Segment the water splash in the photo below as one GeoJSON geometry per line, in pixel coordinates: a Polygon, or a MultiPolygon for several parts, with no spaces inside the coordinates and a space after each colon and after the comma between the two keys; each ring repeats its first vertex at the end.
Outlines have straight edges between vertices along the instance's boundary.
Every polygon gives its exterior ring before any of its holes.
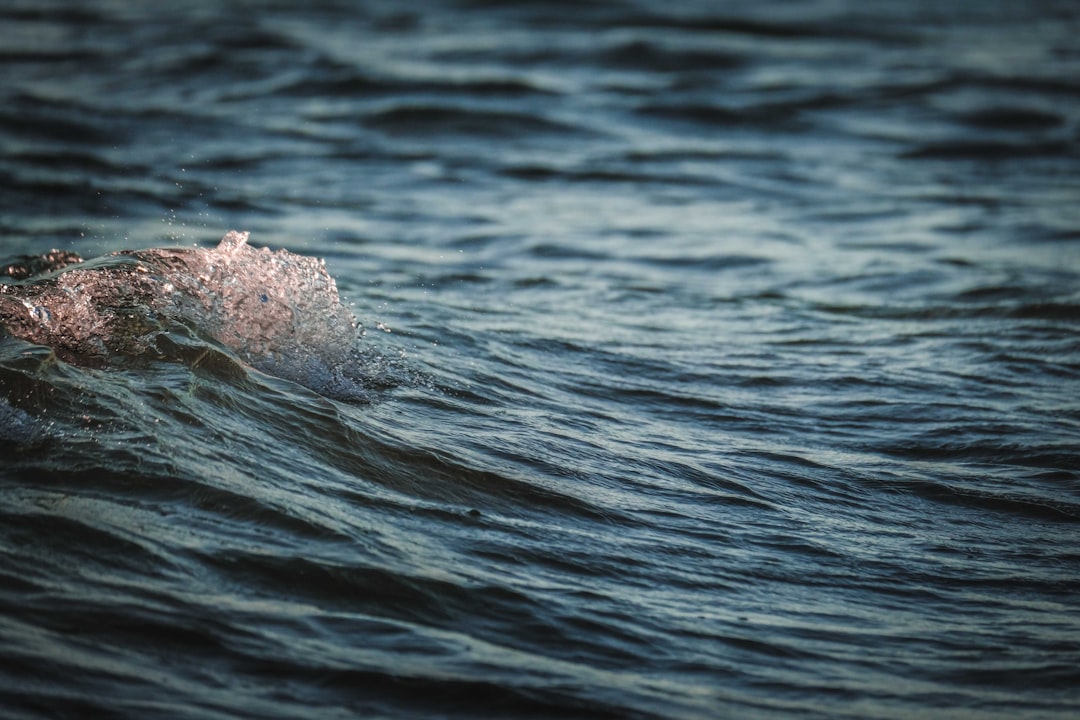
{"type": "Polygon", "coordinates": [[[358,321],[340,299],[335,282],[320,259],[247,245],[248,233],[229,231],[215,248],[154,249],[119,252],[86,262],[70,253],[51,254],[8,265],[5,275],[18,281],[0,285],[0,322],[13,336],[52,348],[58,357],[73,364],[104,365],[117,356],[161,356],[161,336],[180,325],[204,339],[215,341],[255,368],[294,381],[322,393],[347,398],[363,396],[364,374],[356,365],[362,355],[356,346],[360,334],[358,321]]]}

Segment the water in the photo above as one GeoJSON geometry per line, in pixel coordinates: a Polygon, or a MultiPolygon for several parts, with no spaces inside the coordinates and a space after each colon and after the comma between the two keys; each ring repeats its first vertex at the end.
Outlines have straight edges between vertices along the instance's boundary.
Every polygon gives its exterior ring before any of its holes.
{"type": "MultiPolygon", "coordinates": [[[[198,310],[214,288],[162,319],[152,293],[124,310],[133,342],[94,357],[0,337],[0,706],[5,717],[182,717],[1051,718],[1080,711],[1080,333],[1080,14],[1071,2],[625,2],[235,3],[15,2],[0,9],[0,223],[4,263],[58,249],[87,257],[91,276],[123,280],[115,252],[167,246],[208,253],[229,230],[250,231],[250,246],[323,259],[352,321],[289,279],[262,285],[290,303],[322,307],[266,332],[303,335],[270,362],[198,310]]],[[[63,281],[8,280],[4,300],[62,285],[63,281]]]]}

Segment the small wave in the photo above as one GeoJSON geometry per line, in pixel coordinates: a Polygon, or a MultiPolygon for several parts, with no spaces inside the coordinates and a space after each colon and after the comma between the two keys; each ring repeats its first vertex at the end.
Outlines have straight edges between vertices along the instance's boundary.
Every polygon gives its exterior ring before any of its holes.
{"type": "Polygon", "coordinates": [[[11,334],[23,340],[51,347],[61,359],[77,364],[104,365],[116,356],[190,360],[193,364],[216,354],[204,341],[215,342],[259,370],[291,380],[331,396],[355,400],[365,395],[365,387],[383,382],[365,375],[365,357],[357,351],[359,323],[339,299],[336,286],[321,260],[281,251],[257,250],[247,245],[247,233],[229,232],[215,249],[156,249],[118,253],[85,263],[72,253],[57,252],[8,264],[8,277],[28,277],[22,282],[0,285],[0,322],[11,334]],[[194,348],[184,338],[186,327],[202,340],[194,348]]]}
{"type": "Polygon", "coordinates": [[[1001,160],[1046,157],[1057,157],[1069,154],[1071,149],[1068,143],[1061,141],[1035,142],[1026,143],[1020,142],[1008,142],[988,140],[956,140],[924,144],[901,154],[901,158],[916,159],[963,160],[1001,160]]]}
{"type": "Polygon", "coordinates": [[[364,121],[366,126],[394,135],[461,135],[483,137],[529,137],[539,134],[564,134],[582,132],[582,128],[525,112],[502,110],[456,107],[434,104],[396,106],[369,114],[364,121]]]}
{"type": "MultiPolygon", "coordinates": [[[[1080,305],[1069,302],[1043,301],[1021,302],[1006,302],[999,298],[994,302],[988,302],[986,297],[965,297],[957,295],[954,302],[878,305],[829,303],[820,303],[813,306],[815,311],[827,314],[879,321],[924,322],[955,320],[1019,319],[1051,321],[1080,321],[1080,305]]],[[[1003,297],[1009,297],[1002,291],[1003,297]]]]}
{"type": "Polygon", "coordinates": [[[0,131],[26,140],[41,141],[55,141],[66,145],[87,146],[101,146],[120,141],[114,130],[105,122],[87,112],[71,113],[69,104],[18,95],[7,103],[0,113],[0,131]]]}
{"type": "Polygon", "coordinates": [[[745,107],[728,107],[716,104],[691,103],[687,104],[651,103],[643,105],[637,109],[638,114],[656,119],[691,123],[704,126],[763,128],[781,128],[791,130],[799,130],[808,127],[807,121],[798,117],[798,111],[806,109],[812,109],[818,105],[812,99],[805,102],[793,103],[759,104],[745,107]]]}
{"type": "Polygon", "coordinates": [[[480,78],[448,81],[374,77],[350,68],[336,68],[329,71],[317,67],[315,71],[300,78],[292,79],[276,91],[281,94],[302,97],[365,97],[391,95],[396,96],[411,94],[438,95],[460,95],[464,97],[486,97],[493,96],[518,97],[532,95],[540,96],[554,94],[550,91],[519,79],[493,78],[480,78]]]}
{"type": "Polygon", "coordinates": [[[693,176],[685,173],[681,174],[670,173],[642,172],[626,169],[565,169],[535,164],[517,165],[504,168],[499,171],[501,175],[518,180],[538,182],[597,183],[661,183],[669,185],[682,185],[687,186],[709,184],[715,184],[715,180],[711,178],[693,176]]]}
{"type": "Polygon", "coordinates": [[[963,485],[921,480],[910,480],[902,483],[903,489],[935,501],[1010,515],[1016,515],[1049,521],[1060,521],[1073,522],[1080,519],[1080,505],[1073,500],[1059,497],[1055,498],[998,490],[978,488],[963,485]]]}
{"type": "Polygon", "coordinates": [[[1080,303],[1068,302],[1036,302],[1026,303],[1009,309],[1008,315],[1015,318],[1042,320],[1060,320],[1080,322],[1080,303]]]}
{"type": "Polygon", "coordinates": [[[669,48],[644,40],[637,39],[606,49],[601,56],[604,64],[619,68],[660,72],[718,71],[731,69],[741,66],[744,62],[744,58],[736,53],[712,50],[669,48]]]}
{"type": "Polygon", "coordinates": [[[818,21],[802,22],[719,15],[683,16],[650,13],[626,18],[618,22],[622,27],[659,28],[702,33],[718,33],[767,40],[792,40],[826,38],[832,40],[859,40],[883,43],[903,43],[906,39],[901,29],[878,25],[818,21]]]}
{"type": "Polygon", "coordinates": [[[43,441],[48,437],[47,431],[42,423],[22,409],[11,405],[5,398],[0,397],[0,445],[9,444],[20,446],[31,446],[43,441]]]}
{"type": "Polygon", "coordinates": [[[965,113],[957,117],[961,122],[978,128],[1000,130],[1021,131],[1042,130],[1056,128],[1062,126],[1066,120],[1058,113],[1026,108],[1010,107],[994,107],[965,113]]]}

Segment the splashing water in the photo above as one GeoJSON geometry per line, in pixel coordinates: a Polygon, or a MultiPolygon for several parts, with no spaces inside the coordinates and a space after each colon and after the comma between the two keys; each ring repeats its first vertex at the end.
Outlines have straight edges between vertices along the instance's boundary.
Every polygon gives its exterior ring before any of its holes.
{"type": "Polygon", "coordinates": [[[247,244],[248,232],[228,232],[216,248],[153,249],[115,253],[86,263],[71,253],[52,253],[7,267],[7,276],[27,279],[0,286],[0,322],[16,337],[52,348],[59,358],[74,364],[101,365],[118,356],[166,356],[178,336],[169,331],[185,328],[200,337],[215,341],[255,368],[291,380],[328,395],[348,398],[362,395],[363,376],[355,366],[359,360],[359,324],[350,310],[341,303],[334,279],[326,271],[324,261],[283,250],[256,249],[247,244]]]}

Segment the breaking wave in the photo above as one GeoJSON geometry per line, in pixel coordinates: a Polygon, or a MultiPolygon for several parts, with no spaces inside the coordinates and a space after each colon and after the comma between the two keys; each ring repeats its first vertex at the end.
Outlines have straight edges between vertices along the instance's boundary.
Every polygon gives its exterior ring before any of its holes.
{"type": "Polygon", "coordinates": [[[364,332],[352,312],[341,302],[334,279],[327,273],[324,261],[283,250],[256,249],[247,244],[248,233],[230,231],[215,248],[154,249],[119,252],[85,262],[75,253],[58,251],[13,262],[3,270],[10,282],[0,285],[0,322],[14,337],[51,348],[59,359],[75,365],[99,366],[136,360],[171,360],[197,364],[222,351],[259,370],[298,383],[325,395],[341,399],[365,400],[372,385],[386,384],[385,357],[357,345],[364,332]]]}

